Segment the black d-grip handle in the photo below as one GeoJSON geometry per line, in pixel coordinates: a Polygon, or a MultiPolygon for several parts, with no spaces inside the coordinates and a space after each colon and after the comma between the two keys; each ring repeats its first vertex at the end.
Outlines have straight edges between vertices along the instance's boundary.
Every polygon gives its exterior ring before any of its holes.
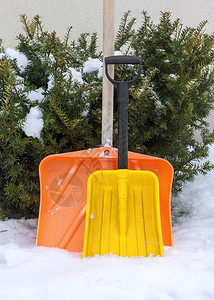
{"type": "Polygon", "coordinates": [[[134,56],[125,56],[111,56],[105,58],[105,69],[106,75],[110,82],[115,86],[117,90],[118,112],[118,169],[128,169],[128,110],[129,92],[129,88],[137,81],[140,76],[141,72],[141,58],[134,56]],[[129,81],[117,81],[110,77],[108,70],[108,64],[138,64],[139,68],[137,76],[133,79],[129,81]]]}
{"type": "Polygon", "coordinates": [[[121,81],[117,81],[111,78],[108,71],[108,65],[111,64],[138,64],[139,66],[139,68],[137,76],[133,79],[129,81],[125,81],[129,88],[137,81],[140,76],[141,72],[141,57],[132,56],[120,55],[118,56],[110,56],[105,58],[105,69],[106,75],[110,82],[116,87],[117,87],[120,82],[121,81]]]}
{"type": "Polygon", "coordinates": [[[118,55],[114,56],[110,56],[105,58],[106,64],[141,64],[141,59],[140,57],[124,55],[118,55]]]}

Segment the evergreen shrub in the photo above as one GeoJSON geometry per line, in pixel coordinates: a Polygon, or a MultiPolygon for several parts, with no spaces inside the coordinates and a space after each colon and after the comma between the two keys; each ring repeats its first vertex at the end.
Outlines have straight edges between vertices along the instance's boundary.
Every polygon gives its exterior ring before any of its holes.
{"type": "MultiPolygon", "coordinates": [[[[39,189],[38,166],[41,159],[50,154],[67,152],[100,146],[101,135],[102,83],[101,69],[96,66],[102,63],[102,53],[97,50],[97,35],[84,33],[75,41],[69,42],[70,27],[63,41],[54,32],[50,33],[44,30],[40,16],[35,16],[30,22],[26,16],[22,14],[21,19],[25,33],[19,35],[17,50],[25,57],[26,65],[22,67],[17,59],[9,56],[0,43],[0,167],[0,218],[9,217],[36,217],[38,213],[39,199],[39,189]],[[41,125],[41,130],[35,133],[28,132],[25,125],[33,114],[41,125]],[[91,63],[95,63],[95,68],[86,68],[91,63]]],[[[130,90],[129,113],[129,150],[155,156],[162,157],[170,161],[174,168],[173,194],[181,192],[182,184],[191,180],[199,173],[205,174],[213,167],[208,160],[208,146],[214,142],[214,133],[209,132],[206,120],[213,106],[213,93],[214,73],[213,69],[214,55],[213,47],[214,35],[205,33],[206,21],[202,22],[195,28],[183,27],[179,19],[171,21],[170,13],[161,13],[160,22],[156,26],[144,11],[142,25],[137,29],[132,29],[136,19],[130,17],[130,11],[123,16],[115,41],[115,50],[126,54],[142,56],[142,72],[139,82],[130,90]],[[195,139],[196,129],[201,135],[201,142],[195,139]]],[[[115,79],[122,80],[131,77],[136,70],[131,66],[115,67],[115,79]]],[[[115,103],[114,124],[114,146],[117,146],[117,103],[115,103]]]]}

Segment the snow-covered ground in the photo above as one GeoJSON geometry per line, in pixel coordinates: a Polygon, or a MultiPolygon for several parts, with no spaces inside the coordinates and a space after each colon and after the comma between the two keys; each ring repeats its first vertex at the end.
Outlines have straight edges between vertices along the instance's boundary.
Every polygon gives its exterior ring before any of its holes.
{"type": "MultiPolygon", "coordinates": [[[[173,227],[174,247],[166,248],[163,257],[134,258],[108,257],[95,257],[82,260],[80,254],[73,254],[63,250],[37,247],[35,245],[37,220],[9,220],[5,222],[0,221],[0,300],[57,300],[84,299],[135,300],[139,299],[152,300],[195,300],[214,299],[214,170],[205,176],[198,176],[196,181],[185,186],[181,195],[176,199],[181,205],[188,206],[192,212],[189,216],[181,218],[181,223],[173,227]]],[[[214,144],[210,149],[210,159],[214,163],[214,144]]]]}

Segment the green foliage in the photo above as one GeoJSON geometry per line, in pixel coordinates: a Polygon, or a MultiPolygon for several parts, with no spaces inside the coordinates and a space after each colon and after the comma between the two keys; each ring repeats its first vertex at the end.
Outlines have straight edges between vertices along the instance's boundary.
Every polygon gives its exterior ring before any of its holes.
{"type": "Polygon", "coordinates": [[[0,183],[1,187],[0,194],[0,219],[8,216],[18,217],[23,216],[28,217],[37,216],[39,203],[39,184],[38,169],[40,161],[47,155],[62,152],[66,152],[99,145],[101,132],[100,123],[100,108],[102,88],[102,83],[96,72],[86,73],[81,72],[84,63],[89,57],[94,58],[101,57],[96,52],[96,34],[92,34],[91,38],[88,42],[88,34],[81,35],[77,42],[68,43],[70,28],[67,33],[64,42],[57,37],[55,32],[49,33],[43,30],[40,18],[37,16],[30,22],[24,14],[21,18],[26,35],[19,35],[18,51],[26,56],[28,64],[24,71],[20,70],[16,62],[3,55],[0,61],[0,155],[0,183]],[[40,138],[27,136],[23,128],[26,118],[32,107],[38,108],[42,111],[44,125],[40,138]],[[42,101],[31,99],[30,92],[37,91],[38,87],[44,96],[42,101]],[[73,67],[85,80],[78,82],[72,75],[73,67]]]}
{"type": "MultiPolygon", "coordinates": [[[[156,156],[162,157],[170,161],[175,171],[173,190],[175,194],[180,191],[183,183],[193,179],[199,173],[206,173],[213,167],[208,161],[201,163],[201,159],[208,157],[208,145],[214,142],[214,133],[209,133],[206,119],[213,107],[214,97],[213,91],[214,77],[214,71],[213,67],[214,57],[213,45],[214,41],[214,35],[205,34],[206,21],[201,22],[196,28],[186,27],[184,28],[179,19],[172,22],[170,18],[170,13],[161,13],[160,23],[156,25],[152,22],[147,14],[143,11],[143,21],[141,26],[132,36],[131,42],[127,41],[130,53],[142,57],[143,66],[142,75],[138,85],[133,88],[129,111],[130,129],[130,150],[137,151],[156,156]],[[198,142],[195,138],[196,129],[201,133],[202,141],[198,142]]],[[[131,28],[125,25],[124,32],[131,32],[131,28]]]]}
{"type": "Polygon", "coordinates": [[[123,17],[120,24],[117,35],[116,36],[115,45],[115,49],[118,50],[122,49],[124,45],[126,45],[131,42],[134,36],[134,31],[133,26],[136,20],[137,19],[133,18],[129,21],[129,19],[130,11],[126,11],[128,12],[124,13],[123,17]]]}
{"type": "MultiPolygon", "coordinates": [[[[98,70],[90,73],[84,72],[85,62],[92,58],[102,61],[102,54],[97,51],[97,34],[82,33],[76,41],[68,41],[72,27],[68,28],[63,41],[55,33],[45,31],[39,16],[35,16],[30,22],[26,15],[22,15],[21,20],[25,34],[18,35],[18,51],[25,55],[28,63],[25,68],[20,69],[16,60],[10,59],[6,56],[0,42],[0,167],[0,218],[22,216],[28,217],[37,216],[39,203],[39,188],[38,167],[41,160],[49,154],[72,151],[99,146],[101,138],[102,80],[98,75],[98,70]],[[23,126],[33,107],[42,113],[43,127],[39,137],[27,135],[23,126]],[[31,97],[32,93],[39,92],[42,99],[31,97]]],[[[123,17],[116,36],[115,49],[127,54],[141,56],[143,64],[142,73],[138,83],[130,90],[129,113],[129,150],[161,157],[171,161],[175,171],[173,190],[175,194],[181,190],[183,183],[193,179],[199,173],[205,174],[213,167],[206,159],[208,155],[208,145],[214,142],[214,133],[209,133],[206,119],[213,106],[213,87],[214,76],[213,65],[214,57],[213,46],[214,36],[205,33],[206,21],[202,22],[195,28],[183,27],[179,19],[171,22],[170,13],[162,13],[159,24],[153,24],[148,15],[144,11],[141,27],[134,30],[135,18],[130,18],[129,10],[123,17]],[[194,134],[197,129],[201,133],[202,141],[198,143],[194,134]]],[[[115,78],[119,80],[131,79],[136,71],[136,67],[118,65],[115,69],[115,78]]],[[[117,146],[117,104],[115,100],[114,131],[114,145],[117,146]]]]}
{"type": "Polygon", "coordinates": [[[14,70],[9,59],[4,55],[0,61],[0,146],[0,170],[0,183],[1,187],[0,192],[0,217],[10,216],[12,214],[16,216],[20,216],[24,215],[29,216],[37,212],[39,191],[38,177],[38,173],[35,169],[35,162],[37,162],[41,159],[41,155],[38,155],[38,144],[36,140],[27,138],[21,128],[23,122],[26,114],[28,111],[28,102],[23,92],[18,90],[18,86],[19,82],[14,70]]]}

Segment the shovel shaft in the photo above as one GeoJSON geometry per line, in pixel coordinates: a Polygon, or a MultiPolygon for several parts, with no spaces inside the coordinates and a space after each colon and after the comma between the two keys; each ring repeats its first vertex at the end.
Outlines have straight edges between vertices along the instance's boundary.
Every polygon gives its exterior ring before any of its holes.
{"type": "Polygon", "coordinates": [[[118,94],[117,93],[118,101],[118,169],[127,169],[128,167],[128,84],[124,82],[122,82],[117,86],[118,94]]]}
{"type": "MultiPolygon", "coordinates": [[[[114,92],[113,87],[109,81],[106,77],[105,72],[103,74],[102,104],[102,146],[108,144],[113,145],[113,96],[114,92]]],[[[114,30],[115,30],[114,21],[115,0],[103,0],[103,59],[110,55],[114,55],[114,35],[115,37],[114,30]]],[[[114,65],[111,65],[109,69],[110,76],[114,79],[114,65]]],[[[105,64],[104,67],[105,70],[105,64]]]]}

